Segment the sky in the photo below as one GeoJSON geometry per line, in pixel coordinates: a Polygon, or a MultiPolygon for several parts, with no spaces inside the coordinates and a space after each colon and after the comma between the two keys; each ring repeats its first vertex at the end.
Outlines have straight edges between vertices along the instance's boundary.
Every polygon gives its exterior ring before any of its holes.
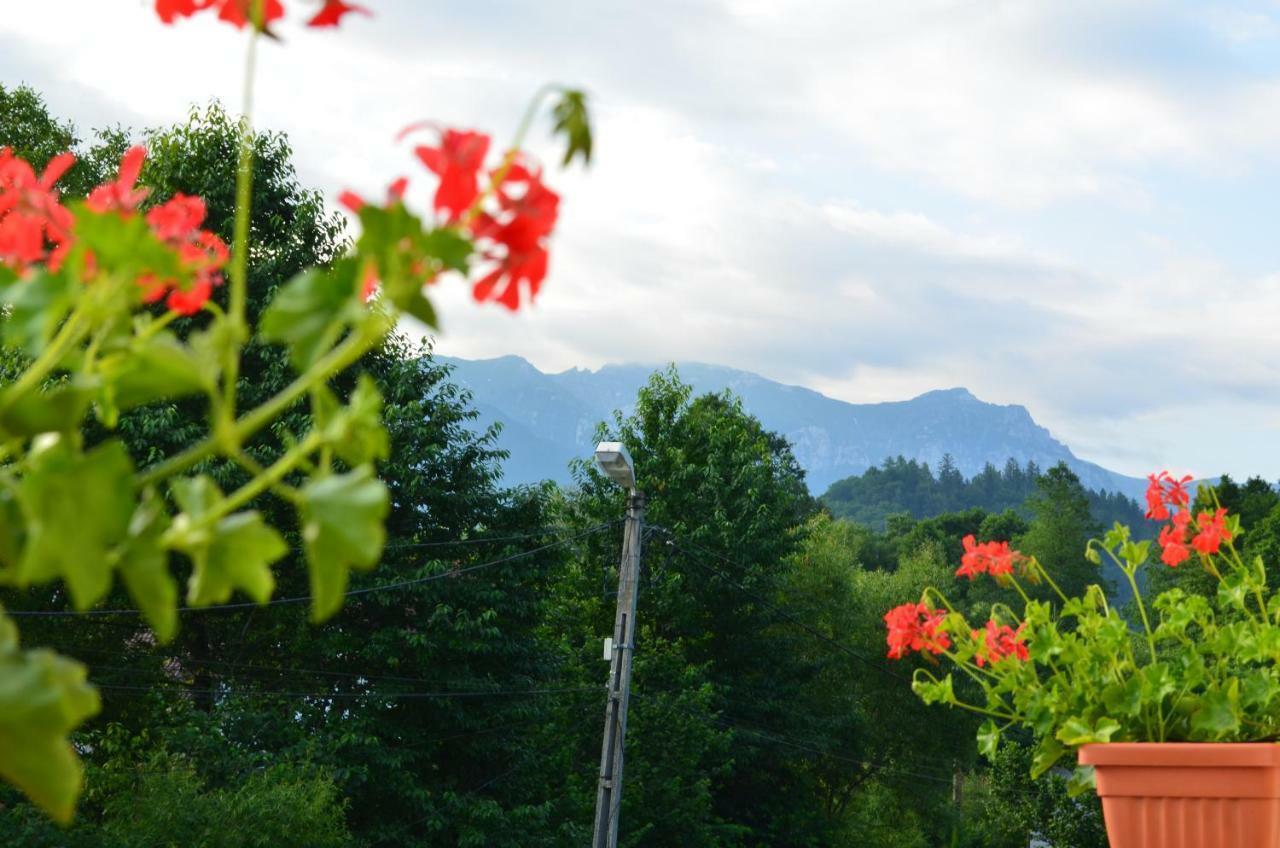
{"type": "MultiPolygon", "coordinates": [[[[534,308],[517,314],[473,303],[463,280],[434,288],[444,324],[436,349],[469,359],[518,353],[546,372],[618,362],[700,361],[737,367],[856,403],[899,399],[958,385],[993,403],[1021,404],[1080,456],[1118,471],[1280,476],[1280,3],[985,0],[789,0],[450,2],[364,0],[375,16],[349,17],[339,33],[301,29],[305,0],[290,0],[294,17],[262,54],[254,96],[255,123],[290,135],[302,179],[332,198],[347,187],[378,197],[393,177],[411,176],[410,202],[426,208],[433,185],[395,131],[417,119],[486,130],[503,146],[533,93],[547,81],[586,88],[596,122],[596,155],[589,170],[560,171],[543,122],[528,144],[548,162],[548,181],[563,197],[548,280],[534,308]]],[[[210,18],[163,28],[145,0],[44,0],[8,4],[0,21],[0,82],[36,86],[54,111],[82,127],[167,125],[211,98],[239,108],[244,39],[210,18]]]]}

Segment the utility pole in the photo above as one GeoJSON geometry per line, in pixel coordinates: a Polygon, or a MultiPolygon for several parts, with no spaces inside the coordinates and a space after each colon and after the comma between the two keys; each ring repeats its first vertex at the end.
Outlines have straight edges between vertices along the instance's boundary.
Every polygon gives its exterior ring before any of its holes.
{"type": "MultiPolygon", "coordinates": [[[[619,570],[619,585],[608,687],[608,693],[592,848],[616,848],[622,789],[625,738],[635,637],[635,622],[641,554],[641,539],[645,507],[645,496],[635,489],[632,477],[624,526],[623,547],[619,570]]],[[[615,447],[625,457],[625,453],[617,443],[603,443],[597,450],[597,456],[603,469],[621,483],[602,457],[602,449],[615,447]]]]}

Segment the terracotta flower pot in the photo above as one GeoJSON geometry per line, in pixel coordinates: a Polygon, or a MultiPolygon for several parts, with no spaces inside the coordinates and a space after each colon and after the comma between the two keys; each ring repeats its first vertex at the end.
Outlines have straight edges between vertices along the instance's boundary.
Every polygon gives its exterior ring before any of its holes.
{"type": "Polygon", "coordinates": [[[1280,743],[1113,743],[1084,745],[1079,751],[1079,763],[1095,766],[1097,791],[1101,799],[1111,848],[1270,848],[1280,845],[1280,743]]]}

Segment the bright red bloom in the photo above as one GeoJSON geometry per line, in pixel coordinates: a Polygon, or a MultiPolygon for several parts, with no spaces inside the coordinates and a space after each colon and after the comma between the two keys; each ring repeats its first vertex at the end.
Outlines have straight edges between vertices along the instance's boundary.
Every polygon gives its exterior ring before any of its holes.
{"type": "Polygon", "coordinates": [[[212,0],[156,0],[155,7],[156,13],[164,24],[171,24],[177,19],[191,16],[211,5],[212,0]]]}
{"type": "Polygon", "coordinates": [[[115,211],[126,213],[136,210],[149,194],[149,189],[135,187],[147,152],[144,146],[138,145],[129,149],[122,158],[117,180],[96,187],[89,195],[86,204],[91,210],[100,213],[115,211]]]}
{"type": "Polygon", "coordinates": [[[1149,475],[1149,484],[1146,494],[1147,505],[1146,518],[1150,520],[1166,520],[1170,517],[1165,500],[1165,492],[1162,484],[1163,480],[1169,476],[1167,470],[1157,475],[1153,473],[1149,475]]]}
{"type": "Polygon", "coordinates": [[[1190,501],[1190,496],[1185,487],[1193,479],[1189,474],[1180,479],[1173,478],[1168,471],[1163,471],[1158,474],[1149,475],[1149,484],[1146,495],[1148,508],[1145,517],[1155,520],[1166,520],[1170,513],[1169,507],[1178,508],[1188,508],[1190,501]]]}
{"type": "Polygon", "coordinates": [[[1204,555],[1210,555],[1218,553],[1222,542],[1231,540],[1232,536],[1226,525],[1226,518],[1227,510],[1223,508],[1218,508],[1215,513],[1201,512],[1197,518],[1196,523],[1199,532],[1192,540],[1192,546],[1200,553],[1204,555]]]}
{"type": "Polygon", "coordinates": [[[887,628],[888,658],[899,659],[908,653],[916,651],[927,651],[938,655],[951,647],[950,636],[940,628],[947,611],[940,609],[930,609],[925,603],[906,603],[891,610],[884,615],[887,628]]]}
{"type": "MultiPolygon", "coordinates": [[[[241,28],[247,25],[257,0],[156,0],[155,7],[156,13],[163,23],[171,24],[180,18],[186,18],[209,9],[216,9],[220,20],[241,28]]],[[[261,25],[263,29],[284,16],[284,8],[280,0],[263,0],[261,25]]]]}
{"type": "Polygon", "coordinates": [[[192,276],[187,288],[180,287],[176,279],[157,279],[154,275],[145,275],[137,281],[144,288],[143,301],[150,303],[168,295],[166,303],[171,310],[182,315],[192,315],[199,311],[209,299],[213,288],[221,283],[221,270],[229,259],[229,252],[224,242],[213,233],[200,228],[206,214],[206,206],[202,198],[177,194],[167,202],[150,210],[145,218],[156,237],[176,249],[182,268],[192,276]]]}
{"type": "Polygon", "coordinates": [[[146,215],[146,219],[153,233],[162,240],[182,239],[198,228],[203,221],[206,214],[206,206],[201,198],[177,193],[171,200],[150,210],[146,215]]]}
{"type": "MultiPolygon", "coordinates": [[[[471,206],[479,194],[478,176],[490,147],[490,136],[478,132],[447,129],[441,135],[440,144],[436,147],[422,145],[414,148],[415,155],[441,180],[434,197],[434,207],[437,212],[447,212],[449,222],[457,222],[471,206]]],[[[412,131],[412,126],[403,132],[412,131]]]]}
{"type": "Polygon", "coordinates": [[[68,152],[54,156],[38,179],[29,163],[13,154],[8,147],[0,150],[0,260],[21,273],[32,263],[45,262],[55,270],[70,247],[72,216],[60,203],[54,184],[74,164],[75,156],[68,152]]]}
{"type": "Polygon", "coordinates": [[[964,551],[960,568],[956,572],[956,576],[965,576],[971,580],[986,572],[994,577],[1011,574],[1016,563],[1027,557],[1015,550],[1011,550],[1008,542],[991,541],[979,544],[971,533],[963,538],[964,551]]]}
{"type": "Polygon", "coordinates": [[[1186,509],[1173,514],[1171,524],[1162,528],[1158,541],[1162,548],[1161,561],[1172,567],[1176,567],[1190,557],[1191,553],[1186,540],[1190,516],[1186,509]]]}
{"type": "Polygon", "coordinates": [[[1020,624],[1016,630],[1006,625],[997,625],[994,620],[988,620],[984,631],[972,630],[971,635],[975,641],[981,639],[975,659],[978,666],[982,667],[987,663],[994,664],[1008,657],[1013,657],[1020,661],[1026,661],[1030,656],[1025,644],[1021,641],[1025,623],[1020,624]]]}
{"type": "Polygon", "coordinates": [[[527,288],[530,302],[535,298],[547,274],[548,266],[548,238],[554,228],[558,215],[559,196],[542,183],[540,172],[531,170],[518,163],[510,168],[498,192],[500,210],[498,216],[480,215],[472,228],[477,239],[487,240],[491,246],[484,255],[498,264],[475,284],[472,295],[479,301],[495,300],[513,311],[520,307],[522,289],[527,288]]]}
{"type": "Polygon", "coordinates": [[[368,16],[372,13],[364,7],[347,3],[342,0],[325,0],[324,5],[319,12],[308,21],[307,25],[314,28],[331,27],[337,27],[345,15],[355,12],[368,16]]]}

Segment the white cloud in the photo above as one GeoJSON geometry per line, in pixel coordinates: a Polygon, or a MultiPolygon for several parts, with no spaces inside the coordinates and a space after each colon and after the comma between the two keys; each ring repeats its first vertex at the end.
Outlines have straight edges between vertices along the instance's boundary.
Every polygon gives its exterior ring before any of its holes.
{"type": "MultiPolygon", "coordinates": [[[[742,0],[594,11],[559,3],[487,8],[388,1],[337,35],[289,31],[284,46],[265,46],[257,99],[259,123],[291,134],[302,175],[332,195],[346,186],[377,195],[391,178],[410,171],[420,193],[429,182],[390,138],[402,124],[425,117],[501,131],[513,126],[527,96],[549,78],[589,87],[598,121],[598,158],[588,173],[552,171],[565,200],[547,287],[535,309],[517,316],[471,304],[465,283],[441,283],[442,352],[468,357],[520,353],[546,369],[683,358],[725,363],[857,401],[896,399],[933,388],[962,384],[995,403],[1020,403],[1085,456],[1133,473],[1168,464],[1280,475],[1274,450],[1280,393],[1272,365],[1280,356],[1280,255],[1261,238],[1243,239],[1270,211],[1280,159],[1280,68],[1255,59],[1280,37],[1274,23],[1208,5],[1192,13],[1159,3],[945,0],[900,4],[819,0],[742,0]]],[[[161,28],[144,2],[48,1],[16,5],[0,19],[0,72],[44,88],[57,111],[85,121],[170,122],[212,96],[237,104],[241,40],[210,21],[161,28]]],[[[552,157],[540,127],[533,146],[552,157]]]]}

